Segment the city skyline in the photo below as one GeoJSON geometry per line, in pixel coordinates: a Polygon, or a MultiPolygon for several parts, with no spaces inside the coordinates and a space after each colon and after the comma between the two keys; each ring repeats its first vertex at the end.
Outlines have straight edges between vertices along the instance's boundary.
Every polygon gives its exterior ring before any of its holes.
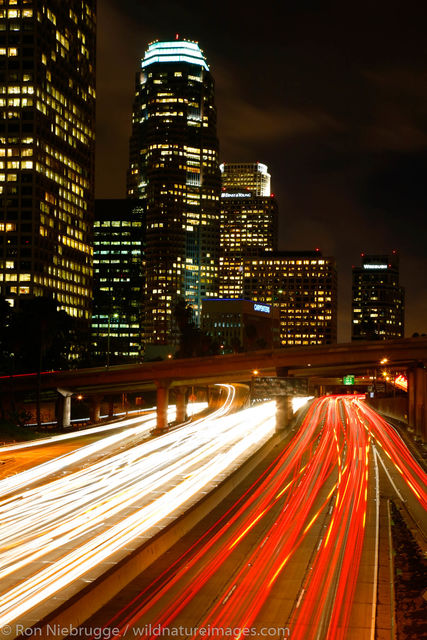
{"type": "Polygon", "coordinates": [[[273,174],[272,190],[277,196],[280,208],[279,247],[284,250],[309,250],[319,246],[324,255],[336,256],[339,275],[339,340],[350,340],[351,266],[357,263],[360,253],[388,253],[397,248],[401,258],[401,283],[406,287],[407,311],[406,335],[427,330],[426,261],[421,231],[425,201],[421,186],[426,146],[423,92],[415,110],[410,108],[414,95],[424,91],[419,77],[426,59],[416,15],[396,16],[391,9],[385,15],[379,6],[373,7],[367,24],[363,23],[361,6],[344,38],[338,27],[343,18],[338,6],[317,11],[307,2],[302,8],[262,14],[258,22],[251,23],[252,14],[238,11],[240,3],[232,6],[221,29],[221,38],[216,38],[219,15],[206,8],[205,19],[169,2],[164,11],[153,7],[143,13],[139,4],[109,0],[99,8],[98,97],[98,197],[123,197],[124,191],[132,80],[136,62],[152,39],[182,37],[199,41],[208,58],[215,78],[221,162],[265,162],[273,174]],[[363,39],[363,52],[355,47],[363,39]],[[107,118],[105,107],[112,111],[107,118]]]}
{"type": "Polygon", "coordinates": [[[424,36],[422,16],[396,11],[399,2],[358,3],[354,16],[350,4],[309,0],[261,5],[221,2],[195,5],[169,0],[160,5],[133,0],[0,0],[0,194],[2,253],[0,265],[0,638],[89,638],[260,638],[326,640],[421,637],[426,619],[427,476],[424,463],[427,438],[427,258],[425,250],[425,183],[424,36]],[[415,21],[424,49],[409,28],[415,21]],[[98,145],[95,159],[96,99],[98,145]]]}

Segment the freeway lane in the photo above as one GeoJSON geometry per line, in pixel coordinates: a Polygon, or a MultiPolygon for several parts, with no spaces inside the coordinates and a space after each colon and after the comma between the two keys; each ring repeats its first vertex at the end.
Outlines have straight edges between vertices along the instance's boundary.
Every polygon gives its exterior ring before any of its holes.
{"type": "MultiPolygon", "coordinates": [[[[54,473],[69,471],[70,466],[79,461],[83,464],[87,464],[87,458],[105,454],[104,449],[108,450],[107,456],[112,454],[114,444],[117,448],[133,446],[150,435],[150,431],[156,427],[156,409],[152,408],[138,413],[138,416],[120,419],[98,426],[30,441],[7,445],[0,447],[0,480],[39,465],[39,480],[46,480],[48,469],[52,467],[54,473]],[[89,445],[93,446],[73,456],[66,455],[89,445]],[[107,437],[114,434],[120,434],[108,442],[107,437]],[[41,464],[56,460],[42,468],[41,464]],[[100,439],[104,439],[100,444],[96,444],[100,439]]],[[[207,403],[190,403],[187,408],[189,415],[193,416],[207,408],[207,403]]],[[[170,405],[168,411],[168,422],[174,422],[176,414],[176,405],[170,405]]],[[[21,476],[24,486],[27,481],[34,481],[35,472],[30,472],[25,476],[21,476]]]]}
{"type": "MultiPolygon", "coordinates": [[[[13,456],[25,455],[15,463],[11,457],[12,465],[5,464],[4,478],[0,482],[0,498],[36,483],[43,483],[63,473],[68,473],[76,468],[79,463],[84,466],[120,448],[132,446],[143,438],[147,438],[156,425],[155,412],[150,412],[146,415],[118,422],[114,425],[96,427],[80,432],[58,435],[47,439],[43,445],[39,447],[38,440],[4,447],[0,451],[0,455],[13,456]],[[21,470],[19,475],[11,473],[17,469],[21,470]]],[[[175,407],[169,407],[168,418],[173,421],[175,415],[175,407]]]]}
{"type": "Polygon", "coordinates": [[[0,505],[0,626],[19,620],[34,608],[39,607],[55,594],[67,587],[66,598],[83,585],[81,580],[90,581],[105,570],[116,552],[126,553],[140,544],[186,508],[214,483],[218,483],[235,465],[272,435],[275,424],[273,402],[233,415],[236,390],[232,385],[223,385],[228,392],[224,405],[212,414],[126,450],[42,485],[22,490],[21,474],[3,481],[7,484],[0,505]]]}
{"type": "Polygon", "coordinates": [[[401,441],[396,445],[393,434],[359,398],[351,396],[321,398],[314,402],[298,432],[262,476],[252,477],[253,484],[205,531],[200,525],[187,542],[187,549],[180,545],[177,554],[158,564],[165,570],[157,575],[154,567],[143,574],[116,600],[111,602],[87,624],[92,627],[119,628],[121,637],[155,638],[162,634],[180,637],[204,637],[215,627],[223,634],[232,629],[231,637],[240,638],[246,635],[262,637],[262,627],[271,627],[271,636],[289,633],[291,638],[331,640],[358,637],[375,638],[379,482],[374,444],[380,442],[404,480],[404,488],[423,509],[426,492],[425,475],[401,441]]]}
{"type": "MultiPolygon", "coordinates": [[[[0,447],[0,479],[7,477],[60,457],[63,461],[63,469],[68,465],[65,455],[95,442],[104,436],[123,431],[128,427],[134,426],[136,429],[123,434],[121,438],[125,441],[133,436],[147,434],[155,425],[155,407],[136,417],[126,419],[99,426],[31,441],[7,445],[0,447]]],[[[169,420],[173,420],[175,415],[175,408],[171,406],[169,410],[169,420]]],[[[48,466],[41,470],[40,478],[45,477],[48,466]]],[[[119,436],[117,443],[121,442],[119,436]]],[[[91,448],[96,449],[96,444],[91,448]]],[[[88,456],[91,450],[87,450],[88,456]]]]}

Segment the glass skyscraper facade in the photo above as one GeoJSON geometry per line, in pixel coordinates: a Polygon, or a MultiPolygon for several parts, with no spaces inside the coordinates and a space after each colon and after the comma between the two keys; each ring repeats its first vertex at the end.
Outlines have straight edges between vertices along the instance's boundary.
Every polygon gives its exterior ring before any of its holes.
{"type": "Polygon", "coordinates": [[[117,364],[140,360],[142,355],[142,298],[144,290],[145,264],[144,255],[145,233],[144,206],[143,201],[125,199],[96,200],[95,205],[94,240],[94,292],[92,322],[92,333],[93,355],[95,362],[101,364],[117,364]]]}
{"type": "Polygon", "coordinates": [[[404,290],[399,284],[399,261],[397,253],[393,251],[392,255],[368,255],[362,254],[362,266],[353,267],[352,304],[352,340],[380,340],[404,337],[404,290]]]}
{"type": "Polygon", "coordinates": [[[18,305],[21,296],[53,296],[59,302],[59,307],[88,326],[90,315],[92,291],[92,253],[91,242],[94,190],[95,52],[96,0],[3,0],[0,4],[0,278],[1,291],[12,305],[18,305]]]}
{"type": "Polygon", "coordinates": [[[181,40],[170,42],[155,42],[149,45],[137,74],[130,151],[130,165],[128,175],[128,197],[144,199],[146,209],[146,275],[144,309],[144,341],[150,344],[165,344],[177,342],[173,319],[173,305],[181,296],[191,305],[196,322],[200,320],[202,298],[218,296],[220,174],[218,164],[218,142],[216,132],[216,110],[214,102],[214,83],[205,57],[197,43],[181,40]]]}

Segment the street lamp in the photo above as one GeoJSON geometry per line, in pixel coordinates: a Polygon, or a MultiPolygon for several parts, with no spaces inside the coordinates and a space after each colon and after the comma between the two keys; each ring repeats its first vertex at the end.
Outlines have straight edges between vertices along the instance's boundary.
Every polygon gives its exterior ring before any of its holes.
{"type": "Polygon", "coordinates": [[[108,323],[107,344],[107,361],[106,366],[109,367],[110,361],[110,334],[111,322],[111,318],[118,318],[119,314],[115,313],[113,314],[108,314],[108,323]]]}

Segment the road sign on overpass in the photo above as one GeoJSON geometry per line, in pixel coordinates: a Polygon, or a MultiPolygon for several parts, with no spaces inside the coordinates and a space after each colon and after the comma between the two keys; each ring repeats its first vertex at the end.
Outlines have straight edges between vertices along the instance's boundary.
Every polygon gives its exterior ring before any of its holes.
{"type": "Polygon", "coordinates": [[[258,399],[281,396],[308,396],[308,378],[298,377],[255,377],[252,382],[252,397],[258,399]]]}

